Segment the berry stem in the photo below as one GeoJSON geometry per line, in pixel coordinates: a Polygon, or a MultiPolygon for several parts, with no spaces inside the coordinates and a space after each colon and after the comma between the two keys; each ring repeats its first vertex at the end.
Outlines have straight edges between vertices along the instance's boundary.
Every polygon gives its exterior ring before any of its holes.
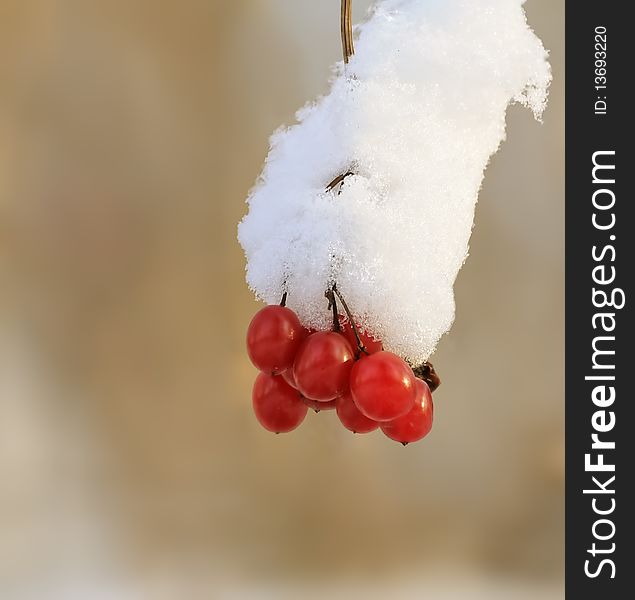
{"type": "Polygon", "coordinates": [[[333,329],[336,333],[341,331],[338,314],[336,299],[334,293],[334,285],[333,288],[330,288],[325,292],[325,296],[328,300],[328,309],[332,310],[333,316],[333,329]]]}
{"type": "Polygon", "coordinates": [[[337,297],[340,301],[348,318],[352,328],[355,338],[357,342],[357,349],[359,353],[369,354],[361,340],[358,329],[352,314],[347,305],[344,299],[334,283],[331,290],[337,297]]]}
{"type": "Polygon", "coordinates": [[[285,307],[286,306],[287,296],[287,291],[284,291],[284,292],[281,299],[280,304],[281,307],[285,307]]]}

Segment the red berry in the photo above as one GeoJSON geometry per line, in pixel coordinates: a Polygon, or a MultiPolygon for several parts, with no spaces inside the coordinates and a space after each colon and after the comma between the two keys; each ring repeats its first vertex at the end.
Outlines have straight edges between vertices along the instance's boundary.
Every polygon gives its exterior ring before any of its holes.
{"type": "Polygon", "coordinates": [[[353,399],[360,411],[367,417],[375,421],[391,421],[407,413],[412,407],[415,401],[416,395],[415,377],[409,365],[403,359],[390,352],[382,351],[371,355],[363,357],[355,363],[351,373],[350,382],[350,387],[353,399]]]}
{"type": "Polygon", "coordinates": [[[361,413],[355,404],[350,393],[346,392],[335,401],[337,414],[341,422],[346,428],[354,433],[367,433],[375,430],[380,425],[376,422],[368,418],[361,413]]]}
{"type": "Polygon", "coordinates": [[[308,409],[297,390],[290,387],[281,377],[269,375],[265,373],[259,373],[254,384],[252,394],[252,402],[254,411],[258,420],[265,429],[277,433],[288,432],[298,427],[304,419],[308,409]]]}
{"type": "Polygon", "coordinates": [[[298,390],[307,398],[319,401],[331,401],[348,389],[350,373],[354,363],[354,350],[343,336],[335,332],[316,332],[308,337],[302,344],[297,353],[293,368],[298,390]]]}
{"type": "MultiPolygon", "coordinates": [[[[369,335],[360,331],[358,326],[358,331],[360,339],[368,354],[373,354],[382,350],[382,343],[380,340],[376,340],[369,335]]],[[[355,350],[357,350],[357,342],[351,323],[340,314],[340,320],[341,332],[355,350]]]]}
{"type": "Polygon", "coordinates": [[[380,424],[384,434],[391,439],[400,442],[405,445],[408,443],[418,441],[427,435],[431,431],[433,420],[433,403],[431,393],[426,383],[418,379],[416,380],[417,389],[417,400],[414,407],[406,414],[390,422],[380,424]]]}
{"type": "Polygon", "coordinates": [[[293,311],[286,307],[275,305],[271,305],[261,309],[253,318],[249,326],[247,334],[247,351],[252,362],[259,370],[271,374],[277,374],[291,367],[298,349],[306,336],[306,331],[302,326],[297,316],[293,311]]]}
{"type": "Polygon", "coordinates": [[[302,401],[310,408],[314,410],[317,413],[323,410],[332,410],[336,408],[336,400],[326,401],[327,402],[312,400],[307,398],[301,397],[302,401]]]}

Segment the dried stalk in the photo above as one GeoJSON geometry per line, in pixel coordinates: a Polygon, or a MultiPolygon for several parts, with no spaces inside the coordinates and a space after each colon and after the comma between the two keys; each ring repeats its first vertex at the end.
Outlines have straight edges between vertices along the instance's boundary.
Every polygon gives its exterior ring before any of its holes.
{"type": "Polygon", "coordinates": [[[348,63],[349,59],[354,53],[352,26],[352,0],[341,0],[341,34],[344,63],[348,63]]]}

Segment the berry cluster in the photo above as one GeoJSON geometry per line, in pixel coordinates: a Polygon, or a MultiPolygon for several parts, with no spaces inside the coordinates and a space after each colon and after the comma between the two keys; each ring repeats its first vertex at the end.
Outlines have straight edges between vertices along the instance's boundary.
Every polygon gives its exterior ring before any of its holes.
{"type": "MultiPolygon", "coordinates": [[[[247,350],[252,363],[261,371],[254,384],[252,397],[254,413],[264,429],[277,433],[288,432],[301,425],[309,407],[317,411],[334,409],[344,427],[355,433],[367,433],[379,428],[391,439],[405,444],[421,440],[432,428],[433,406],[430,385],[434,389],[438,383],[436,376],[427,382],[415,376],[412,368],[400,357],[382,349],[382,343],[359,331],[352,321],[337,314],[334,297],[329,301],[334,310],[334,331],[310,331],[303,327],[295,313],[283,305],[270,305],[262,309],[253,317],[247,332],[247,350]]],[[[426,365],[422,373],[429,373],[430,366],[426,365]]]]}

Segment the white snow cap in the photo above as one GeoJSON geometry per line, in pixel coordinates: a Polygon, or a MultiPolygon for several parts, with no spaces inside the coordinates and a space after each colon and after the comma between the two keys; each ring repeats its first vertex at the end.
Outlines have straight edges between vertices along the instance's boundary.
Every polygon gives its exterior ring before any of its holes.
{"type": "Polygon", "coordinates": [[[247,282],[258,298],[268,303],[278,303],[284,291],[288,291],[288,303],[305,325],[326,330],[331,323],[324,292],[334,281],[363,330],[384,341],[384,347],[417,364],[427,359],[454,320],[453,282],[467,255],[475,205],[487,163],[505,136],[506,107],[513,101],[529,107],[538,119],[544,109],[551,76],[546,50],[526,22],[522,0],[383,0],[376,4],[368,21],[356,28],[355,53],[346,67],[340,62],[328,94],[297,112],[298,124],[274,132],[264,168],[248,199],[249,211],[239,226],[238,236],[247,258],[247,282]],[[351,171],[339,190],[325,191],[327,184],[340,174],[351,171]]]}

